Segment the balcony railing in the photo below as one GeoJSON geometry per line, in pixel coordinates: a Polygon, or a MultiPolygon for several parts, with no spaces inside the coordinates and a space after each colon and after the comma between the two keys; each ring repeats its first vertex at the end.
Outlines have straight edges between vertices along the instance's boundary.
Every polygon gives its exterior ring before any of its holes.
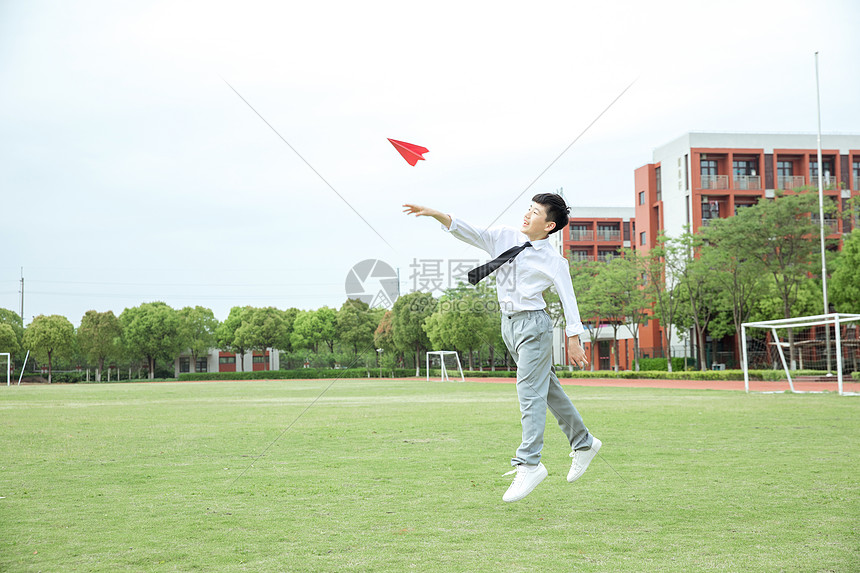
{"type": "Polygon", "coordinates": [[[600,262],[604,262],[604,263],[608,262],[617,257],[618,257],[618,254],[614,253],[598,253],[597,260],[600,262]]]}
{"type": "Polygon", "coordinates": [[[777,189],[787,190],[802,187],[805,185],[805,178],[802,176],[789,176],[779,175],[777,178],[777,189]]]}
{"type": "Polygon", "coordinates": [[[707,175],[703,174],[701,177],[701,183],[702,189],[721,190],[729,188],[728,179],[728,175],[707,175]]]}
{"type": "Polygon", "coordinates": [[[734,188],[738,190],[761,190],[761,176],[755,176],[743,175],[734,177],[734,188]]]}
{"type": "MultiPolygon", "coordinates": [[[[839,185],[838,178],[832,175],[826,175],[822,177],[822,181],[823,189],[828,190],[836,189],[839,185]]],[[[810,185],[817,188],[818,184],[818,175],[810,175],[810,185]]]]}
{"type": "Polygon", "coordinates": [[[593,231],[589,230],[581,230],[572,229],[570,232],[570,240],[575,241],[593,241],[593,231]]]}
{"type": "Polygon", "coordinates": [[[621,241],[621,234],[620,230],[596,230],[596,237],[598,241],[621,241]]]}
{"type": "MultiPolygon", "coordinates": [[[[830,218],[824,218],[824,224],[825,230],[828,235],[838,233],[838,220],[830,218]]],[[[819,218],[817,215],[813,214],[811,218],[813,223],[817,226],[819,225],[819,218]]]]}
{"type": "Polygon", "coordinates": [[[703,227],[707,227],[711,225],[712,221],[718,220],[720,218],[718,217],[714,217],[712,218],[703,218],[702,221],[701,226],[703,227]]]}
{"type": "Polygon", "coordinates": [[[579,253],[571,252],[570,255],[570,260],[574,262],[583,262],[594,261],[595,257],[592,255],[587,255],[579,253]]]}

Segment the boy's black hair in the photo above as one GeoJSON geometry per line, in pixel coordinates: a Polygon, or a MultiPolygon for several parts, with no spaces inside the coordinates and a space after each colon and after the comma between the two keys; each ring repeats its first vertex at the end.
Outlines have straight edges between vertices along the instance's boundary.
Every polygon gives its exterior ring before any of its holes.
{"type": "Polygon", "coordinates": [[[537,203],[545,207],[547,212],[546,219],[555,223],[555,227],[548,233],[551,234],[566,228],[569,222],[569,216],[570,210],[561,196],[553,193],[542,193],[536,195],[532,198],[532,202],[537,203]]]}

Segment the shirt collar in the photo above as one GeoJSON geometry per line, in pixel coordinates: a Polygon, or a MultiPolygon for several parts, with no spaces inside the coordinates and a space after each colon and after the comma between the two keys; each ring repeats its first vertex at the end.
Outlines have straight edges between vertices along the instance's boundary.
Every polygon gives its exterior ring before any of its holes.
{"type": "Polygon", "coordinates": [[[525,241],[530,242],[533,248],[537,250],[541,249],[549,243],[549,236],[545,239],[534,241],[530,241],[527,236],[523,234],[525,241]]]}

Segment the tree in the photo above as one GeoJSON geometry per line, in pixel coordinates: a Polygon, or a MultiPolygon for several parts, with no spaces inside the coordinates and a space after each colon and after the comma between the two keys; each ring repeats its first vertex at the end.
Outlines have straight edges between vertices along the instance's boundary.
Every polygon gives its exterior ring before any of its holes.
{"type": "Polygon", "coordinates": [[[11,325],[3,323],[0,323],[0,352],[8,352],[11,356],[15,356],[20,350],[20,346],[17,335],[11,325]]]}
{"type": "Polygon", "coordinates": [[[678,307],[679,312],[676,318],[676,325],[693,326],[696,337],[700,370],[707,370],[706,358],[705,333],[716,311],[715,301],[719,293],[719,288],[707,266],[698,256],[703,245],[702,236],[693,234],[686,230],[669,248],[671,265],[669,269],[677,283],[676,287],[683,297],[683,303],[678,307]]]}
{"type": "Polygon", "coordinates": [[[572,261],[571,266],[571,275],[574,292],[576,297],[581,320],[586,329],[590,346],[589,364],[591,371],[597,370],[599,360],[598,351],[598,339],[600,331],[600,322],[605,315],[604,311],[610,301],[604,292],[597,287],[598,277],[604,263],[592,261],[572,261]]]}
{"type": "Polygon", "coordinates": [[[653,311],[662,328],[664,336],[661,336],[661,345],[664,351],[664,355],[667,359],[668,371],[672,372],[671,349],[673,330],[679,305],[679,291],[673,288],[671,275],[667,272],[667,268],[679,264],[671,259],[677,254],[669,249],[670,239],[661,231],[657,237],[656,244],[642,259],[645,288],[646,294],[653,306],[653,311]]]}
{"type": "MultiPolygon", "coordinates": [[[[800,285],[816,270],[814,264],[818,245],[814,238],[819,237],[819,229],[809,215],[818,212],[818,199],[812,192],[789,195],[778,193],[774,200],[761,199],[758,204],[741,210],[736,217],[743,219],[739,224],[749,233],[746,237],[750,246],[750,255],[760,261],[766,271],[773,277],[777,292],[782,300],[782,318],[791,318],[792,306],[796,300],[800,285]]],[[[788,329],[788,336],[791,364],[797,363],[793,329],[788,329]]],[[[832,209],[832,205],[826,205],[825,210],[832,209]]]]}
{"type": "Polygon", "coordinates": [[[155,377],[155,367],[157,359],[172,359],[182,350],[182,341],[180,335],[181,322],[178,312],[163,302],[144,303],[137,307],[126,308],[120,316],[120,321],[122,328],[122,338],[132,355],[140,356],[145,358],[148,366],[150,380],[155,377]]]}
{"type": "Polygon", "coordinates": [[[212,310],[200,306],[184,307],[177,312],[180,320],[180,337],[184,346],[191,354],[191,372],[195,372],[198,359],[201,355],[205,356],[216,344],[216,331],[219,325],[212,310]]]}
{"type": "Polygon", "coordinates": [[[420,375],[420,350],[429,346],[430,342],[423,325],[426,318],[431,315],[436,306],[436,302],[430,293],[414,292],[398,297],[393,307],[393,320],[392,327],[395,344],[400,351],[405,352],[415,351],[416,369],[416,375],[420,375]]]}
{"type": "Polygon", "coordinates": [[[267,349],[271,349],[273,354],[277,350],[287,345],[285,341],[289,339],[289,334],[287,327],[285,313],[274,307],[252,308],[243,316],[243,322],[236,333],[237,339],[242,341],[247,349],[260,351],[263,356],[267,349]]]}
{"type": "Polygon", "coordinates": [[[490,314],[499,306],[494,300],[491,307],[487,307],[486,287],[478,288],[468,287],[462,284],[448,289],[439,300],[434,312],[426,318],[423,327],[433,347],[440,350],[452,348],[468,353],[469,370],[474,370],[474,351],[481,348],[485,344],[490,345],[490,329],[496,325],[490,314]]]}
{"type": "MultiPolygon", "coordinates": [[[[16,313],[10,310],[4,308],[0,308],[0,324],[8,325],[14,332],[16,339],[16,346],[19,348],[18,353],[22,352],[24,348],[23,342],[24,330],[22,318],[16,313]]],[[[13,360],[23,359],[23,356],[16,356],[15,353],[10,350],[0,349],[0,351],[7,352],[11,352],[13,360]]]]}
{"type": "Polygon", "coordinates": [[[82,318],[77,333],[78,342],[81,350],[88,361],[95,361],[97,365],[96,372],[96,381],[100,383],[105,360],[118,355],[120,350],[121,334],[121,328],[119,320],[112,311],[108,311],[100,313],[94,310],[88,310],[82,318]]]}
{"type": "Polygon", "coordinates": [[[328,345],[330,352],[334,353],[334,345],[337,339],[338,332],[336,327],[337,317],[337,311],[327,306],[324,306],[314,311],[319,325],[319,334],[320,340],[328,345]]]}
{"type": "Polygon", "coordinates": [[[378,323],[371,311],[368,304],[357,299],[347,299],[337,313],[336,324],[340,342],[352,347],[353,351],[354,361],[358,359],[359,349],[365,352],[369,349],[374,349],[374,331],[378,323]]]}
{"type": "Polygon", "coordinates": [[[37,360],[47,360],[49,367],[48,383],[52,383],[53,360],[70,352],[74,339],[74,326],[65,317],[58,315],[38,315],[26,329],[24,335],[24,345],[31,350],[37,360]]]}
{"type": "Polygon", "coordinates": [[[319,343],[323,341],[321,331],[322,325],[316,311],[312,310],[308,310],[299,312],[294,321],[294,327],[290,337],[291,344],[295,349],[303,348],[312,349],[313,353],[317,353],[319,343]]]}
{"type": "Polygon", "coordinates": [[[750,230],[747,226],[753,222],[749,217],[730,217],[716,220],[703,232],[706,243],[702,250],[702,261],[719,287],[720,308],[730,308],[731,332],[722,318],[713,323],[711,331],[713,337],[721,337],[731,333],[735,335],[737,356],[742,357],[741,325],[749,320],[755,304],[765,292],[766,286],[765,275],[766,271],[761,260],[752,255],[748,238],[750,230]]]}
{"type": "Polygon", "coordinates": [[[251,306],[240,307],[236,306],[231,308],[226,320],[217,327],[215,336],[218,347],[226,351],[233,352],[239,356],[240,371],[245,371],[244,366],[244,355],[248,349],[247,343],[244,337],[237,337],[237,332],[240,328],[245,320],[245,316],[250,314],[253,310],[251,306]]]}
{"type": "MultiPolygon", "coordinates": [[[[618,304],[618,314],[623,323],[630,325],[634,340],[634,370],[639,371],[639,329],[641,324],[647,324],[650,305],[646,294],[643,288],[642,275],[643,262],[641,256],[631,249],[624,249],[621,257],[615,257],[604,266],[601,276],[603,284],[607,286],[606,294],[618,304]]],[[[618,370],[618,354],[617,325],[614,328],[616,371],[618,370]]]]}
{"type": "Polygon", "coordinates": [[[835,307],[838,312],[853,313],[860,313],[860,229],[854,229],[850,235],[844,240],[842,250],[835,263],[835,269],[831,278],[828,283],[828,299],[835,307]]]}
{"type": "Polygon", "coordinates": [[[289,308],[283,312],[285,333],[284,339],[280,343],[282,346],[278,348],[286,352],[291,352],[293,349],[291,339],[291,335],[294,329],[295,321],[300,311],[296,308],[289,308]]]}
{"type": "Polygon", "coordinates": [[[374,332],[373,338],[374,346],[383,350],[384,355],[383,361],[389,364],[394,365],[401,361],[402,363],[402,353],[399,353],[393,338],[393,312],[390,310],[385,310],[374,332]]]}

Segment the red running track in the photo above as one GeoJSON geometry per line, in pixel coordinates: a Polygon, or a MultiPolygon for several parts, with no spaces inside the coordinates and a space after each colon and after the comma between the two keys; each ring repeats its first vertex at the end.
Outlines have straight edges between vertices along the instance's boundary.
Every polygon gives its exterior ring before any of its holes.
{"type": "MultiPolygon", "coordinates": [[[[726,390],[745,391],[744,381],[688,380],[628,379],[601,378],[579,379],[561,378],[561,385],[636,388],[696,389],[705,390],[726,390]]],[[[838,384],[835,380],[831,382],[794,382],[795,391],[812,392],[838,392],[838,384]]],[[[759,392],[777,392],[790,390],[789,384],[787,380],[781,381],[750,381],[750,391],[759,392]]],[[[467,378],[466,380],[472,382],[501,383],[515,383],[516,378],[467,378]]],[[[860,383],[843,380],[843,392],[860,392],[860,383]]]]}

